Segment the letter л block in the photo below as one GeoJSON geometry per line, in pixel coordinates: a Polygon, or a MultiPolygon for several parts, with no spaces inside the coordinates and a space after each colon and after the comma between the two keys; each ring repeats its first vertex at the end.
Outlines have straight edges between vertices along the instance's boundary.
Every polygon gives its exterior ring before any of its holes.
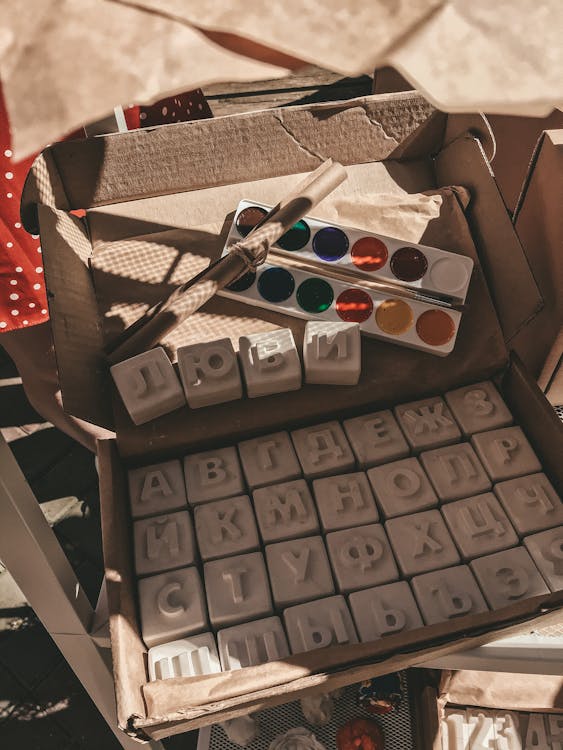
{"type": "Polygon", "coordinates": [[[179,677],[192,677],[221,672],[221,667],[213,634],[208,632],[188,638],[174,641],[150,648],[148,654],[149,681],[179,677]]]}
{"type": "Polygon", "coordinates": [[[490,478],[495,482],[541,471],[541,464],[520,427],[514,426],[477,434],[472,437],[472,443],[490,478]]]}
{"type": "Polygon", "coordinates": [[[378,513],[371,489],[364,472],[352,473],[318,479],[313,481],[313,489],[317,506],[324,531],[332,531],[378,522],[378,513]]]}
{"type": "Polygon", "coordinates": [[[179,370],[188,405],[194,409],[230,401],[242,398],[242,384],[237,357],[230,339],[226,338],[215,341],[195,344],[178,348],[177,353],[179,370]]]}
{"type": "Polygon", "coordinates": [[[329,562],[323,540],[319,536],[280,542],[266,547],[266,559],[274,601],[277,607],[284,607],[313,599],[317,599],[334,594],[334,586],[329,562]]]}
{"type": "Polygon", "coordinates": [[[386,636],[414,629],[424,625],[409,585],[405,580],[352,593],[349,597],[349,603],[361,642],[370,642],[386,636]]]}
{"type": "Polygon", "coordinates": [[[114,365],[110,369],[113,379],[129,415],[135,425],[140,425],[184,406],[186,402],[183,391],[172,364],[163,348],[157,347],[114,365]]]}
{"type": "Polygon", "coordinates": [[[549,587],[554,592],[563,589],[563,525],[556,528],[526,537],[524,541],[526,547],[549,587]]]}
{"type": "Polygon", "coordinates": [[[185,456],[184,467],[188,502],[192,505],[217,499],[237,496],[244,493],[244,483],[236,449],[232,447],[228,447],[185,456]]]}
{"type": "Polygon", "coordinates": [[[197,540],[202,560],[210,560],[259,549],[259,543],[258,532],[251,504],[247,495],[239,497],[210,502],[197,506],[194,510],[194,517],[197,540]]]}
{"type": "Polygon", "coordinates": [[[367,474],[380,508],[386,518],[390,518],[436,507],[438,503],[438,498],[426,474],[417,458],[411,457],[370,469],[367,474]]]}
{"type": "Polygon", "coordinates": [[[501,503],[516,529],[521,535],[525,535],[555,527],[563,524],[563,503],[545,474],[537,473],[499,483],[494,486],[494,490],[501,503]]]}
{"type": "Polygon", "coordinates": [[[471,568],[491,608],[496,609],[512,604],[520,600],[543,594],[548,594],[549,590],[527,551],[522,546],[476,559],[471,562],[471,568]]]}
{"type": "Polygon", "coordinates": [[[239,355],[248,397],[252,398],[289,391],[297,390],[301,387],[302,379],[301,363],[291,329],[280,329],[269,332],[260,333],[239,337],[239,355]]]}
{"type": "Polygon", "coordinates": [[[454,418],[443,399],[438,396],[397,406],[394,410],[395,415],[410,445],[414,452],[439,447],[457,442],[461,437],[461,433],[454,418]]]}
{"type": "Polygon", "coordinates": [[[487,611],[488,607],[468,566],[458,566],[417,576],[412,579],[411,585],[423,617],[427,625],[449,620],[466,615],[487,611]]]}
{"type": "Polygon", "coordinates": [[[293,480],[301,477],[301,468],[288,432],[279,432],[273,434],[241,442],[238,446],[239,454],[247,484],[251,489],[271,484],[293,480]]]}
{"type": "Polygon", "coordinates": [[[314,478],[350,471],[355,468],[355,459],[341,426],[336,420],[322,424],[293,431],[291,435],[305,477],[314,478]]]}
{"type": "Polygon", "coordinates": [[[319,531],[319,527],[316,510],[307,483],[302,479],[294,481],[256,489],[253,493],[254,506],[262,539],[266,543],[315,534],[319,531]]]}
{"type": "Polygon", "coordinates": [[[354,385],[358,383],[361,372],[361,343],[360,328],[358,323],[352,323],[325,321],[308,321],[305,328],[303,347],[303,354],[305,370],[305,379],[308,384],[349,385],[354,385]]]}
{"type": "Polygon", "coordinates": [[[408,577],[432,570],[456,565],[461,561],[452,538],[441,515],[438,510],[430,510],[408,516],[393,518],[386,522],[385,527],[394,553],[400,569],[404,575],[408,577]]]}
{"type": "Polygon", "coordinates": [[[491,488],[490,480],[475,452],[469,443],[462,443],[425,452],[420,455],[420,459],[441,501],[446,502],[483,493],[491,488]]]}
{"type": "Polygon", "coordinates": [[[174,460],[162,463],[129,470],[128,474],[129,494],[132,518],[139,518],[166,513],[170,511],[187,508],[187,503],[184,476],[180,461],[174,460]]]}
{"type": "Polygon", "coordinates": [[[374,524],[356,528],[338,531],[327,534],[326,540],[332,565],[339,590],[343,593],[387,583],[398,579],[399,573],[384,529],[381,524],[374,524]]]}
{"type": "Polygon", "coordinates": [[[508,426],[513,423],[512,415],[493,383],[486,381],[447,392],[445,396],[446,401],[455,418],[460,426],[465,436],[484,431],[508,426]]]}
{"type": "Polygon", "coordinates": [[[271,617],[220,630],[217,634],[221,664],[224,671],[231,671],[251,666],[255,666],[273,661],[281,660],[289,656],[289,646],[279,617],[271,617]]]}
{"type": "Polygon", "coordinates": [[[359,466],[364,469],[408,456],[410,449],[402,432],[390,409],[381,411],[345,420],[343,424],[359,466]]]}
{"type": "Polygon", "coordinates": [[[135,521],[133,526],[134,534],[135,572],[140,576],[195,564],[196,553],[192,523],[189,513],[185,510],[171,514],[135,521]]]}

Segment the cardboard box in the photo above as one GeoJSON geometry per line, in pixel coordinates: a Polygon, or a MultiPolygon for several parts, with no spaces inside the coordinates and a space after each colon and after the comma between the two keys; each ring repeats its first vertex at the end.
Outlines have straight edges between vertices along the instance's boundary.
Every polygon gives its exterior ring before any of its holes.
{"type": "MultiPolygon", "coordinates": [[[[434,112],[417,94],[405,93],[180,124],[52,146],[37,160],[24,193],[22,211],[28,230],[40,230],[54,333],[65,406],[72,414],[118,428],[118,440],[101,443],[100,465],[103,536],[119,723],[131,735],[159,738],[291,700],[316,690],[334,688],[491,640],[560,616],[563,593],[535,598],[496,613],[487,613],[366,644],[307,653],[285,661],[223,675],[147,683],[146,650],[139,635],[125,481],[127,467],[270,431],[358,413],[436,393],[496,375],[517,419],[522,424],[556,487],[563,488],[561,465],[562,424],[517,359],[510,359],[503,336],[513,337],[541,310],[541,296],[497,188],[480,141],[464,131],[464,120],[434,112]],[[195,411],[185,408],[141,427],[133,427],[118,400],[114,403],[103,353],[104,344],[174,284],[192,275],[220,252],[236,203],[244,196],[271,203],[302,174],[330,155],[348,166],[349,180],[314,213],[333,220],[342,206],[361,205],[365,196],[393,195],[397,205],[424,191],[438,212],[423,222],[419,240],[472,256],[477,263],[456,348],[446,360],[376,341],[364,339],[362,379],[354,389],[308,386],[299,391],[263,398],[259,402],[239,401],[195,411]],[[88,207],[88,229],[67,210],[88,207]]],[[[177,343],[231,336],[236,345],[239,333],[290,325],[299,341],[305,323],[217,297],[164,341],[173,356],[177,343]]],[[[408,212],[404,232],[412,231],[412,213],[408,212]]]]}

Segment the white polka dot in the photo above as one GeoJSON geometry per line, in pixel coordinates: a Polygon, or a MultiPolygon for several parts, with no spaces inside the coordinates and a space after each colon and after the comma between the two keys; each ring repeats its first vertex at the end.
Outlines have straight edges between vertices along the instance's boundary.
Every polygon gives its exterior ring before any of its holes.
{"type": "Polygon", "coordinates": [[[40,274],[41,272],[42,274],[43,268],[40,266],[35,268],[36,272],[36,273],[40,274]]]}
{"type": "Polygon", "coordinates": [[[18,284],[17,280],[13,279],[11,281],[10,279],[10,284],[14,286],[18,284]]]}
{"type": "Polygon", "coordinates": [[[0,321],[0,328],[5,328],[7,327],[7,323],[3,321],[0,321]]]}
{"type": "Polygon", "coordinates": [[[34,284],[33,287],[34,290],[39,290],[41,287],[41,285],[39,284],[34,284]]]}
{"type": "Polygon", "coordinates": [[[6,179],[10,180],[13,179],[13,175],[14,176],[12,172],[6,172],[5,175],[6,179]]]}
{"type": "Polygon", "coordinates": [[[14,195],[10,192],[9,192],[5,195],[7,195],[7,198],[11,199],[13,196],[14,195]]]}
{"type": "Polygon", "coordinates": [[[39,253],[42,253],[42,249],[40,245],[37,249],[38,254],[39,253]]]}
{"type": "Polygon", "coordinates": [[[167,115],[168,111],[167,107],[165,106],[163,106],[162,109],[162,115],[165,116],[167,115]]]}
{"type": "Polygon", "coordinates": [[[10,149],[6,149],[4,152],[4,154],[7,158],[11,158],[12,156],[12,151],[10,149]]]}
{"type": "Polygon", "coordinates": [[[32,309],[36,307],[35,303],[31,302],[28,306],[32,309]]]}
{"type": "Polygon", "coordinates": [[[29,321],[27,320],[23,320],[22,323],[23,321],[23,325],[28,325],[29,321]]]}
{"type": "Polygon", "coordinates": [[[38,239],[39,237],[39,235],[35,234],[33,234],[30,236],[34,239],[38,239]]]}
{"type": "Polygon", "coordinates": [[[13,247],[13,243],[11,242],[7,242],[7,248],[11,248],[13,247]]]}
{"type": "Polygon", "coordinates": [[[140,115],[140,120],[145,120],[147,116],[148,115],[144,112],[141,112],[140,115]]]}
{"type": "Polygon", "coordinates": [[[9,295],[11,300],[15,301],[19,299],[19,295],[17,293],[13,293],[9,295]]]}
{"type": "Polygon", "coordinates": [[[22,226],[20,222],[17,222],[14,224],[15,228],[21,228],[21,226],[22,226]]]}
{"type": "Polygon", "coordinates": [[[47,314],[47,310],[46,309],[42,309],[41,312],[41,314],[45,315],[47,314]]]}
{"type": "Polygon", "coordinates": [[[14,309],[10,311],[13,316],[17,316],[19,315],[19,311],[17,309],[14,309]]]}
{"type": "Polygon", "coordinates": [[[15,269],[16,272],[19,273],[23,272],[23,268],[21,266],[17,266],[15,269]]]}

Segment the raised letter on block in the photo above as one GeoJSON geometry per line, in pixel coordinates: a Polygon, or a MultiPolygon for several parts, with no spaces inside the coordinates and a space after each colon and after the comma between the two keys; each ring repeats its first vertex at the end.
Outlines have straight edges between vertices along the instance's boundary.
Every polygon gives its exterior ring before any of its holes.
{"type": "Polygon", "coordinates": [[[411,582],[412,588],[425,621],[428,625],[478,612],[486,612],[488,608],[476,582],[468,566],[457,566],[444,570],[440,570],[414,577],[411,582]]]}
{"type": "Polygon", "coordinates": [[[183,470],[180,461],[174,460],[163,463],[132,469],[128,472],[129,494],[132,518],[139,518],[154,515],[159,515],[170,511],[187,508],[187,502],[183,470]]]}
{"type": "Polygon", "coordinates": [[[285,624],[292,653],[298,653],[324,647],[357,643],[358,639],[351,616],[343,596],[335,596],[298,605],[285,610],[284,615],[285,624]]]}
{"type": "Polygon", "coordinates": [[[201,343],[180,347],[177,352],[180,375],[188,403],[191,408],[198,408],[242,398],[242,383],[236,354],[230,339],[225,338],[220,340],[206,343],[201,343]]]}
{"type": "Polygon", "coordinates": [[[440,397],[435,397],[401,405],[395,408],[395,415],[412,449],[416,452],[457,442],[461,436],[460,431],[444,400],[440,397]]]}
{"type": "Polygon", "coordinates": [[[266,558],[275,604],[279,607],[283,607],[333,594],[334,588],[330,566],[323,540],[319,536],[280,542],[266,547],[266,558]]]}
{"type": "Polygon", "coordinates": [[[301,537],[318,532],[319,528],[315,507],[307,483],[302,479],[294,481],[265,487],[255,490],[253,494],[254,505],[259,527],[264,543],[279,541],[290,538],[301,537]]]}
{"type": "Polygon", "coordinates": [[[203,634],[163,644],[149,649],[148,656],[149,677],[150,681],[180,677],[191,677],[221,672],[221,668],[214,637],[212,633],[203,633],[203,634]]]}
{"type": "Polygon", "coordinates": [[[309,321],[306,325],[304,337],[303,348],[305,371],[305,379],[308,384],[353,385],[358,383],[361,371],[361,341],[359,324],[355,323],[309,321]]]}
{"type": "Polygon", "coordinates": [[[140,576],[191,565],[195,563],[195,548],[192,522],[189,514],[187,510],[171,514],[142,520],[134,521],[135,572],[140,576]]]}
{"type": "Polygon", "coordinates": [[[257,549],[259,545],[258,533],[250,501],[247,495],[208,503],[197,506],[194,511],[194,516],[196,532],[200,553],[203,560],[210,560],[257,549]]]}
{"type": "Polygon", "coordinates": [[[522,547],[518,547],[476,559],[472,561],[471,567],[491,608],[496,609],[512,604],[520,600],[543,594],[548,594],[549,590],[527,551],[522,547]]]}
{"type": "Polygon", "coordinates": [[[239,339],[239,354],[248,396],[252,398],[282,392],[300,389],[302,379],[301,364],[291,329],[279,329],[271,332],[261,333],[244,336],[239,339]]]}
{"type": "Polygon", "coordinates": [[[373,641],[379,638],[423,626],[423,622],[411,591],[407,582],[401,581],[352,593],[349,597],[349,602],[361,642],[373,641]]]}
{"type": "Polygon", "coordinates": [[[289,649],[284,630],[278,617],[268,618],[221,630],[217,634],[222,667],[224,671],[229,671],[283,659],[289,655],[289,649]]]}

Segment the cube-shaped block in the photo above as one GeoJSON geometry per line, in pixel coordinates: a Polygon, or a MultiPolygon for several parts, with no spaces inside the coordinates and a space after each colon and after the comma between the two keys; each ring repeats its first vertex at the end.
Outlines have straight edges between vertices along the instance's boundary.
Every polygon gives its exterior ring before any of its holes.
{"type": "Polygon", "coordinates": [[[230,671],[284,659],[289,655],[289,648],[284,630],[279,617],[271,617],[220,630],[217,635],[221,664],[224,671],[230,671]]]}
{"type": "Polygon", "coordinates": [[[207,627],[207,617],[204,594],[199,573],[193,566],[141,579],[138,584],[142,637],[148,648],[173,640],[201,632],[207,627]]]}
{"type": "Polygon", "coordinates": [[[256,489],[253,493],[253,501],[260,531],[263,541],[267,543],[314,534],[319,530],[317,515],[312,497],[308,486],[304,479],[289,482],[256,489]]]}
{"type": "Polygon", "coordinates": [[[174,460],[130,470],[128,474],[129,494],[132,518],[139,518],[162,514],[187,507],[186,491],[183,471],[180,461],[174,460]]]}
{"type": "Polygon", "coordinates": [[[258,532],[251,504],[247,495],[215,501],[196,506],[194,513],[195,526],[198,544],[202,560],[209,560],[255,550],[259,548],[259,541],[258,532]]]}
{"type": "Polygon", "coordinates": [[[140,425],[184,406],[186,402],[183,391],[172,364],[163,348],[157,347],[112,366],[110,370],[114,381],[129,415],[136,426],[140,425]]]}
{"type": "Polygon", "coordinates": [[[186,510],[167,515],[140,520],[134,522],[134,537],[135,571],[140,576],[195,564],[196,555],[192,522],[189,514],[186,510]]]}
{"type": "Polygon", "coordinates": [[[372,524],[366,526],[338,531],[327,534],[326,540],[333,569],[340,593],[345,593],[386,583],[396,580],[400,576],[384,529],[381,524],[372,524]]]}
{"type": "Polygon", "coordinates": [[[424,572],[455,565],[461,561],[455,545],[442,517],[438,510],[430,510],[407,516],[392,518],[386,522],[385,527],[394,553],[402,573],[408,577],[424,572]]]}
{"type": "Polygon", "coordinates": [[[350,594],[349,603],[361,642],[368,642],[376,640],[382,637],[417,628],[424,625],[409,585],[405,580],[360,591],[350,594]]]}
{"type": "Polygon", "coordinates": [[[276,483],[285,482],[299,478],[301,474],[301,468],[288,432],[279,432],[273,434],[249,440],[239,443],[238,448],[241,462],[248,486],[254,488],[276,483]]]}
{"type": "Polygon", "coordinates": [[[485,381],[470,386],[466,386],[446,393],[445,398],[447,403],[465,436],[469,436],[475,433],[499,428],[511,425],[513,421],[512,415],[498,391],[491,381],[485,381]]]}
{"type": "Polygon", "coordinates": [[[242,472],[236,450],[233,446],[190,455],[184,458],[184,469],[188,502],[193,505],[212,500],[236,496],[244,493],[244,486],[242,472]]]}
{"type": "Polygon", "coordinates": [[[517,531],[522,535],[529,534],[558,526],[563,524],[563,503],[550,482],[544,473],[536,473],[496,484],[494,490],[517,531]]]}
{"type": "Polygon", "coordinates": [[[266,560],[275,605],[280,608],[334,594],[334,586],[329,562],[324,543],[320,536],[279,542],[266,547],[266,560]]]}
{"type": "Polygon", "coordinates": [[[428,449],[439,447],[457,442],[461,437],[461,433],[455,420],[442,397],[437,396],[397,406],[394,411],[397,419],[413,451],[417,452],[428,449]]]}
{"type": "Polygon", "coordinates": [[[357,643],[358,639],[353,621],[345,600],[343,596],[334,596],[316,601],[294,606],[284,611],[284,620],[291,650],[294,654],[334,645],[345,645],[357,643]]]}
{"type": "Polygon", "coordinates": [[[207,562],[204,566],[204,577],[210,619],[215,629],[267,616],[272,614],[272,604],[269,583],[262,553],[256,552],[207,562]]]}
{"type": "Polygon", "coordinates": [[[358,383],[361,372],[361,340],[359,324],[355,323],[324,321],[310,321],[306,323],[303,346],[303,352],[305,371],[305,379],[308,384],[348,385],[354,385],[358,383]]]}
{"type": "Polygon", "coordinates": [[[526,547],[549,587],[551,591],[558,591],[563,589],[563,526],[559,527],[526,537],[524,541],[526,547]]]}
{"type": "Polygon", "coordinates": [[[333,531],[378,522],[378,513],[371,489],[365,473],[357,472],[318,479],[313,481],[313,488],[316,504],[324,531],[333,531]]]}
{"type": "Polygon", "coordinates": [[[226,338],[215,341],[203,343],[198,343],[178,348],[177,353],[180,376],[188,404],[192,408],[199,408],[242,398],[242,384],[237,356],[230,339],[226,338]]]}
{"type": "Polygon", "coordinates": [[[455,541],[464,559],[468,560],[486,555],[509,548],[518,544],[518,537],[501,505],[492,493],[486,493],[477,496],[460,500],[442,507],[442,512],[455,541]]]}
{"type": "Polygon", "coordinates": [[[409,447],[402,431],[390,410],[384,410],[353,418],[344,421],[344,428],[360,468],[367,468],[405,457],[409,455],[409,447]]]}
{"type": "Polygon", "coordinates": [[[213,634],[209,632],[187,638],[166,643],[149,649],[148,656],[149,680],[153,681],[178,677],[192,677],[221,672],[221,666],[213,634]]]}
{"type": "MultiPolygon", "coordinates": [[[[466,713],[470,740],[470,747],[476,750],[480,749],[485,750],[492,748],[496,748],[503,745],[497,743],[497,739],[495,727],[495,716],[493,711],[477,708],[472,709],[468,709],[466,713]]],[[[508,750],[509,745],[504,745],[508,750]]]]}
{"type": "Polygon", "coordinates": [[[438,498],[426,474],[416,457],[411,457],[370,469],[367,474],[380,508],[386,518],[390,518],[436,507],[438,503],[438,498]]]}
{"type": "Polygon", "coordinates": [[[487,472],[492,480],[496,482],[527,474],[541,472],[541,464],[520,427],[513,426],[477,434],[472,437],[472,443],[487,472]]]}
{"type": "Polygon", "coordinates": [[[353,470],[355,466],[355,460],[350,446],[339,423],[335,421],[293,431],[291,435],[301,466],[306,477],[314,478],[353,470]]]}
{"type": "Polygon", "coordinates": [[[461,443],[421,453],[420,459],[441,501],[446,502],[483,493],[491,488],[491,482],[480,461],[472,447],[469,443],[461,443]]]}
{"type": "Polygon", "coordinates": [[[411,585],[425,622],[429,625],[467,615],[487,611],[488,607],[469,567],[461,565],[444,570],[436,571],[417,576],[412,579],[411,585]]]}
{"type": "Polygon", "coordinates": [[[518,547],[479,558],[472,561],[471,567],[489,604],[492,609],[502,608],[523,599],[550,592],[527,550],[523,547],[518,547]]]}
{"type": "Polygon", "coordinates": [[[302,382],[302,376],[301,363],[291,329],[279,329],[274,331],[253,334],[239,338],[239,355],[248,397],[251,398],[300,389],[302,382]]]}

